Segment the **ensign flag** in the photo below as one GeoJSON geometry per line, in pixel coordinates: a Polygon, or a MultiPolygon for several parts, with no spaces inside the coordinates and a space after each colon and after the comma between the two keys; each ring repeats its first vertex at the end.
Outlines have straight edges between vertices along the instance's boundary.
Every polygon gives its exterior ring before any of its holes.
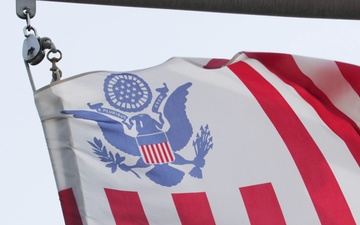
{"type": "Polygon", "coordinates": [[[44,130],[58,188],[66,225],[126,225],[149,224],[153,225],[242,224],[258,225],[263,224],[360,224],[360,67],[333,61],[284,54],[244,52],[234,61],[215,59],[174,58],[153,68],[128,72],[112,72],[104,71],[87,73],[54,83],[37,91],[35,99],[44,130]]]}

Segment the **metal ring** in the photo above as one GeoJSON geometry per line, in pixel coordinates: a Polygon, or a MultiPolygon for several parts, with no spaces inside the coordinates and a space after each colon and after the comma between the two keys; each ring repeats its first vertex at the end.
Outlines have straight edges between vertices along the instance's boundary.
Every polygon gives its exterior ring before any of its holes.
{"type": "Polygon", "coordinates": [[[31,27],[24,27],[23,32],[24,32],[24,36],[27,37],[30,35],[30,31],[32,30],[33,31],[35,36],[37,36],[37,32],[35,28],[30,26],[31,27]]]}
{"type": "Polygon", "coordinates": [[[57,51],[53,54],[58,53],[60,54],[60,57],[59,58],[53,57],[51,58],[49,57],[50,53],[54,53],[51,51],[50,50],[47,54],[47,59],[51,62],[55,62],[53,61],[57,62],[61,60],[62,58],[62,52],[59,50],[55,50],[57,51]]]}

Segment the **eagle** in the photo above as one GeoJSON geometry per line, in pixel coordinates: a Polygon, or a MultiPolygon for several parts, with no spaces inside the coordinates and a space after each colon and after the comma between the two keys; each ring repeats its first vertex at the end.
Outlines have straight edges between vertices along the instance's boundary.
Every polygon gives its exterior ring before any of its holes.
{"type": "Polygon", "coordinates": [[[176,88],[167,99],[163,109],[163,114],[170,127],[165,132],[163,128],[164,121],[160,112],[160,123],[149,115],[144,113],[135,115],[129,119],[130,123],[120,122],[105,115],[97,112],[85,110],[64,110],[60,112],[64,114],[69,114],[76,118],[94,121],[100,128],[105,139],[110,144],[118,150],[134,156],[140,157],[135,166],[144,167],[152,166],[152,169],[146,172],[146,176],[151,180],[158,184],[165,186],[174,186],[183,180],[184,172],[170,165],[173,164],[185,164],[187,160],[180,156],[177,152],[184,148],[188,143],[193,134],[193,129],[186,113],[186,106],[188,91],[192,84],[190,81],[176,88]],[[172,162],[160,164],[154,164],[150,165],[146,164],[141,156],[137,139],[138,136],[155,134],[161,132],[166,134],[167,139],[175,158],[172,162]],[[136,137],[126,134],[125,129],[132,128],[135,123],[137,133],[136,137]]]}

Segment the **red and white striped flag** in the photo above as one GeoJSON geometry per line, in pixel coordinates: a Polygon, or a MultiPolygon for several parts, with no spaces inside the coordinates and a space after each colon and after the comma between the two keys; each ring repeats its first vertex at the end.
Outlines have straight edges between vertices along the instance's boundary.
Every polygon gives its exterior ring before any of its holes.
{"type": "Polygon", "coordinates": [[[149,69],[127,72],[92,72],[54,83],[37,91],[34,96],[45,133],[65,219],[67,225],[154,224],[158,225],[227,224],[360,224],[360,96],[360,67],[333,61],[284,54],[244,52],[234,60],[173,58],[161,65],[149,69]]]}

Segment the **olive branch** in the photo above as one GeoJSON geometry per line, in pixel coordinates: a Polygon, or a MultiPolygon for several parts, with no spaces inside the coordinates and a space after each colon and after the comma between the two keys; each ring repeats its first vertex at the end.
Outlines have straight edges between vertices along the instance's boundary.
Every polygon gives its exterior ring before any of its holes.
{"type": "Polygon", "coordinates": [[[93,142],[88,141],[88,142],[92,147],[93,153],[95,153],[101,161],[107,163],[105,167],[111,168],[111,172],[114,173],[116,172],[118,168],[126,172],[131,171],[136,177],[141,178],[133,169],[133,168],[142,167],[144,166],[139,165],[129,166],[122,162],[125,160],[125,157],[121,157],[119,153],[114,154],[110,151],[107,150],[106,146],[104,146],[101,140],[94,137],[93,142]]]}

